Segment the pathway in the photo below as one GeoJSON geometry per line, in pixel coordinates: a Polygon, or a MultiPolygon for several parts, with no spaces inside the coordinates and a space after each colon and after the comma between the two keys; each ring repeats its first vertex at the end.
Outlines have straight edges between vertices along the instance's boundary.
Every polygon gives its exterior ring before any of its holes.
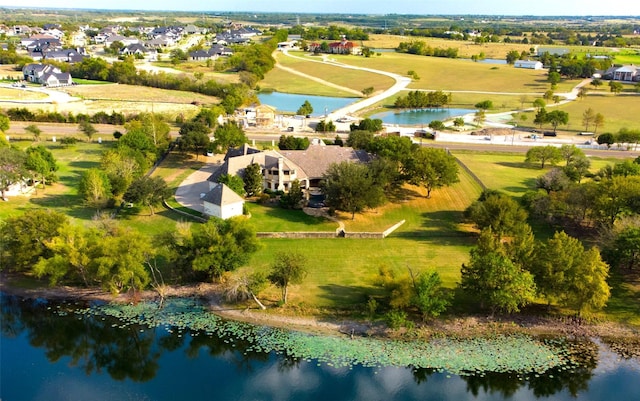
{"type": "Polygon", "coordinates": [[[46,94],[48,97],[44,99],[19,99],[19,98],[8,100],[0,100],[0,102],[5,103],[39,104],[43,103],[60,104],[83,100],[79,98],[72,96],[65,92],[64,92],[62,87],[57,90],[49,88],[29,86],[24,87],[17,87],[7,84],[1,85],[1,87],[22,91],[36,92],[46,94]]]}

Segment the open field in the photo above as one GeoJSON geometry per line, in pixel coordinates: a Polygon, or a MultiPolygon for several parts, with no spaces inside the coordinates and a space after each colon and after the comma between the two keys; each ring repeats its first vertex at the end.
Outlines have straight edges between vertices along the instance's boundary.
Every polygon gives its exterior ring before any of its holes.
{"type": "Polygon", "coordinates": [[[516,50],[519,52],[525,51],[529,51],[532,45],[511,43],[512,44],[498,43],[494,43],[476,44],[471,41],[461,41],[437,38],[415,37],[391,35],[369,34],[369,41],[363,41],[363,45],[375,49],[394,49],[398,47],[400,42],[422,41],[432,48],[453,48],[458,49],[458,56],[462,58],[469,58],[482,52],[485,53],[485,57],[504,60],[509,51],[516,50]]]}
{"type": "MultiPolygon", "coordinates": [[[[548,110],[558,109],[569,113],[569,124],[557,127],[561,131],[567,131],[574,134],[585,131],[585,127],[582,121],[584,111],[591,107],[595,113],[600,113],[605,117],[605,122],[604,126],[598,127],[597,133],[611,132],[614,133],[619,131],[621,128],[640,129],[640,123],[637,110],[640,110],[640,95],[614,95],[600,91],[597,93],[593,93],[580,100],[557,106],[548,110]]],[[[531,111],[526,113],[527,119],[518,123],[519,126],[528,127],[536,127],[533,122],[535,117],[535,112],[531,111]]],[[[550,129],[550,125],[546,125],[542,128],[550,129]]],[[[593,132],[593,125],[588,129],[593,132]]]]}
{"type": "Polygon", "coordinates": [[[204,81],[213,80],[222,83],[239,83],[239,74],[235,73],[222,73],[213,71],[213,67],[207,67],[206,62],[202,61],[195,61],[183,62],[176,65],[173,64],[169,61],[158,61],[150,63],[155,67],[167,68],[175,70],[183,73],[192,75],[197,72],[202,73],[204,81]]]}
{"type": "MultiPolygon", "coordinates": [[[[370,72],[347,69],[328,64],[301,60],[296,58],[288,57],[281,54],[276,54],[278,62],[286,67],[294,69],[305,74],[323,79],[337,85],[343,86],[357,91],[361,91],[366,88],[370,87],[374,87],[374,92],[387,89],[395,83],[393,79],[387,76],[370,72]]],[[[313,58],[317,61],[321,58],[313,58]]],[[[291,53],[297,55],[299,53],[291,53]]]]}
{"type": "Polygon", "coordinates": [[[421,79],[411,83],[410,89],[483,91],[514,93],[543,93],[549,86],[546,80],[546,71],[521,69],[506,65],[499,65],[473,62],[469,60],[442,58],[387,52],[379,56],[368,58],[361,57],[332,55],[337,61],[352,65],[397,73],[405,76],[409,70],[414,70],[421,79]]]}
{"type": "MultiPolygon", "coordinates": [[[[22,101],[38,101],[43,100],[48,98],[47,94],[25,90],[18,88],[17,89],[0,87],[0,101],[9,101],[13,100],[22,101]]],[[[19,105],[18,102],[14,104],[19,105]]]]}
{"type": "Polygon", "coordinates": [[[215,97],[192,92],[161,89],[141,86],[118,84],[105,84],[101,85],[81,85],[65,87],[63,91],[86,100],[112,100],[128,102],[159,103],[191,104],[193,102],[207,105],[219,103],[219,99],[215,97]]]}
{"type": "Polygon", "coordinates": [[[260,81],[259,85],[262,90],[270,90],[284,93],[288,93],[310,95],[321,96],[344,97],[354,97],[353,93],[346,91],[342,91],[338,89],[324,85],[311,79],[294,74],[278,68],[274,68],[266,74],[265,79],[260,81]]]}

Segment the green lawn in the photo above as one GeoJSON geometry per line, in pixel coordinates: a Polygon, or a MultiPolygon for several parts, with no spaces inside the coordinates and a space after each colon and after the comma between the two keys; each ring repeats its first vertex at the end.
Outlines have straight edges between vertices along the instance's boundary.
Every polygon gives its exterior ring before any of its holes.
{"type": "Polygon", "coordinates": [[[293,210],[283,209],[275,205],[268,206],[250,202],[245,204],[251,216],[251,221],[258,232],[335,232],[338,227],[337,223],[324,218],[311,216],[306,214],[300,210],[293,210]]]}

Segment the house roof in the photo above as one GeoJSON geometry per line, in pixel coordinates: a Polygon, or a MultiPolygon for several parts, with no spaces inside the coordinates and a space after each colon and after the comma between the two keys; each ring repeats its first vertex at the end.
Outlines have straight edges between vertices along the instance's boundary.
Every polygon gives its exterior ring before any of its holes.
{"type": "Polygon", "coordinates": [[[202,198],[202,202],[208,202],[222,207],[227,205],[239,203],[244,203],[244,199],[230,188],[224,184],[218,184],[202,198]]]}
{"type": "Polygon", "coordinates": [[[311,145],[305,150],[291,150],[279,151],[282,155],[302,168],[308,177],[313,178],[321,178],[332,163],[339,163],[343,161],[356,162],[365,162],[369,161],[369,155],[364,151],[355,149],[348,147],[315,145],[311,145]]]}

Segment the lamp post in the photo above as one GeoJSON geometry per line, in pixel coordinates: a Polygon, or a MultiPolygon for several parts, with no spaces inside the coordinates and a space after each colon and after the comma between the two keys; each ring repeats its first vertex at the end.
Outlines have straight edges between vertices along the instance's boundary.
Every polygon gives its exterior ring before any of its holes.
{"type": "Polygon", "coordinates": [[[516,122],[515,124],[514,122],[512,129],[512,145],[513,147],[514,143],[515,130],[517,126],[516,122]]]}

